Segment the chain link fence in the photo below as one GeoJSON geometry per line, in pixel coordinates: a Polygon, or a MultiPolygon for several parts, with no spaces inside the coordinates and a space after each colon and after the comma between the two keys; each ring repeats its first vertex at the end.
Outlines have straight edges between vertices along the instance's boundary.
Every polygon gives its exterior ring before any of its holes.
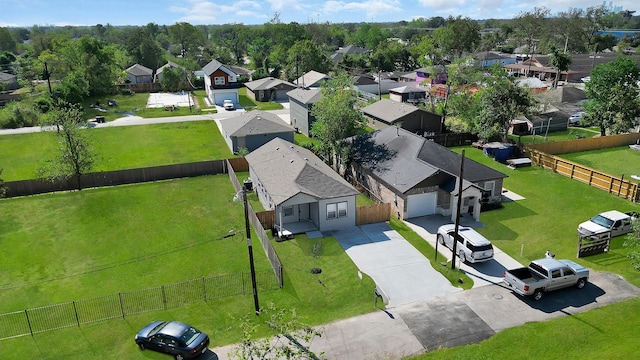
{"type": "MultiPolygon", "coordinates": [[[[165,310],[200,301],[204,301],[233,296],[252,294],[251,278],[249,273],[242,272],[211,277],[194,279],[172,284],[92,298],[69,302],[18,311],[10,313],[0,314],[0,340],[35,334],[60,329],[121,317],[152,311],[165,310]]],[[[281,288],[280,280],[271,268],[256,272],[256,279],[258,291],[272,290],[281,288]]]]}

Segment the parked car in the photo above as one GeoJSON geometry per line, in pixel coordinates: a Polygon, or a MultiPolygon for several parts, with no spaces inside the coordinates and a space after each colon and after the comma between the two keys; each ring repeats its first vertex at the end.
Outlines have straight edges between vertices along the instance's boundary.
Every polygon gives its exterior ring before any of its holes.
{"type": "Polygon", "coordinates": [[[586,112],[581,111],[573,114],[569,117],[568,122],[570,125],[574,125],[579,124],[582,117],[585,113],[586,112]]]}
{"type": "MultiPolygon", "coordinates": [[[[492,244],[487,239],[470,227],[463,226],[459,226],[458,233],[458,241],[456,247],[457,254],[462,262],[467,262],[474,263],[487,261],[493,258],[494,253],[492,244]]],[[[455,224],[447,224],[438,228],[437,240],[439,243],[451,248],[453,247],[453,241],[455,233],[455,224]]]]}
{"type": "Polygon", "coordinates": [[[556,260],[552,258],[543,259],[532,261],[529,266],[505,271],[503,281],[516,293],[523,296],[532,296],[535,301],[542,299],[544,292],[575,286],[581,290],[587,283],[589,276],[589,270],[582,266],[570,260],[556,260]]]}
{"type": "Polygon", "coordinates": [[[590,76],[585,76],[587,77],[582,77],[581,80],[583,83],[586,83],[590,81],[590,76]]]}
{"type": "Polygon", "coordinates": [[[224,100],[223,103],[223,108],[226,110],[234,110],[235,108],[235,107],[232,100],[224,100]]]}
{"type": "Polygon", "coordinates": [[[207,350],[210,342],[208,335],[186,324],[176,321],[154,321],[139,331],[135,336],[135,341],[141,350],[149,349],[164,353],[173,355],[176,360],[190,359],[199,356],[207,350]]]}

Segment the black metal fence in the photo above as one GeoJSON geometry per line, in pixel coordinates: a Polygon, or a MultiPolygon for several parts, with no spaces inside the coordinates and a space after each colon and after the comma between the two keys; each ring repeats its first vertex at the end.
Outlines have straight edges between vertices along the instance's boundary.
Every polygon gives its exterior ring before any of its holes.
{"type": "MultiPolygon", "coordinates": [[[[85,324],[147,312],[169,309],[196,302],[252,293],[251,277],[249,273],[242,272],[211,277],[194,279],[172,284],[69,302],[29,309],[4,314],[0,314],[0,340],[35,334],[70,327],[78,327],[85,324]]],[[[277,289],[281,287],[280,279],[269,268],[261,271],[256,271],[256,279],[258,291],[277,289]]]]}

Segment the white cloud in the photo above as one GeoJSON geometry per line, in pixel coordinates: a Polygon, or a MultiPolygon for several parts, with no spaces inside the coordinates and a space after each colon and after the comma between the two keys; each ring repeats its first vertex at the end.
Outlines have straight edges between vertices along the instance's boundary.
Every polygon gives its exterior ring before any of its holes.
{"type": "MultiPolygon", "coordinates": [[[[326,1],[323,7],[323,11],[329,14],[343,12],[361,13],[366,14],[366,19],[370,19],[383,20],[381,19],[376,19],[381,15],[387,15],[396,12],[401,12],[402,10],[400,1],[394,0],[390,0],[386,1],[382,0],[368,0],[366,1],[356,2],[330,1],[326,1]]],[[[362,18],[360,15],[358,18],[362,18]]]]}
{"type": "Polygon", "coordinates": [[[258,2],[249,0],[239,1],[232,4],[234,5],[220,5],[210,1],[194,0],[187,0],[185,6],[172,6],[169,11],[184,14],[178,21],[182,22],[199,23],[213,23],[217,21],[226,23],[239,22],[243,22],[247,17],[258,18],[263,17],[259,11],[261,7],[258,2]]]}

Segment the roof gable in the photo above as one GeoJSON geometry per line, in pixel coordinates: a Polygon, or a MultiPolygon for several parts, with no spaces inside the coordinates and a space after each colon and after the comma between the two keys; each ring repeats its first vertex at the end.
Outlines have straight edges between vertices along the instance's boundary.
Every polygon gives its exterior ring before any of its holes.
{"type": "Polygon", "coordinates": [[[382,120],[389,123],[392,123],[411,113],[422,111],[421,109],[413,105],[395,101],[388,99],[382,99],[361,109],[362,113],[382,120]]]}
{"type": "Polygon", "coordinates": [[[135,76],[150,76],[154,73],[153,72],[152,70],[142,65],[138,64],[135,64],[126,69],[126,72],[131,74],[135,76]]]}
{"type": "Polygon", "coordinates": [[[331,78],[327,75],[313,70],[306,73],[297,79],[296,78],[295,84],[300,87],[307,87],[315,85],[319,85],[320,80],[321,81],[330,79],[331,78]]]}
{"type": "Polygon", "coordinates": [[[276,205],[280,204],[298,194],[306,194],[317,199],[323,199],[358,195],[357,190],[310,151],[280,138],[276,138],[245,156],[249,165],[276,205]]]}
{"type": "Polygon", "coordinates": [[[207,64],[202,68],[206,76],[209,76],[219,69],[229,75],[235,76],[239,75],[218,61],[214,59],[207,64]]]}
{"type": "Polygon", "coordinates": [[[276,115],[271,113],[251,111],[252,112],[246,112],[239,116],[220,120],[221,126],[230,137],[243,137],[251,135],[268,134],[289,132],[293,132],[293,129],[285,125],[285,123],[276,115]]]}
{"type": "Polygon", "coordinates": [[[286,93],[290,98],[294,99],[304,104],[312,104],[317,102],[321,100],[322,94],[321,89],[317,88],[309,89],[297,88],[286,93]]]}
{"type": "Polygon", "coordinates": [[[278,79],[271,77],[267,77],[260,79],[245,83],[245,85],[249,90],[253,91],[275,89],[284,89],[288,88],[293,89],[297,87],[294,84],[278,79]]]}

